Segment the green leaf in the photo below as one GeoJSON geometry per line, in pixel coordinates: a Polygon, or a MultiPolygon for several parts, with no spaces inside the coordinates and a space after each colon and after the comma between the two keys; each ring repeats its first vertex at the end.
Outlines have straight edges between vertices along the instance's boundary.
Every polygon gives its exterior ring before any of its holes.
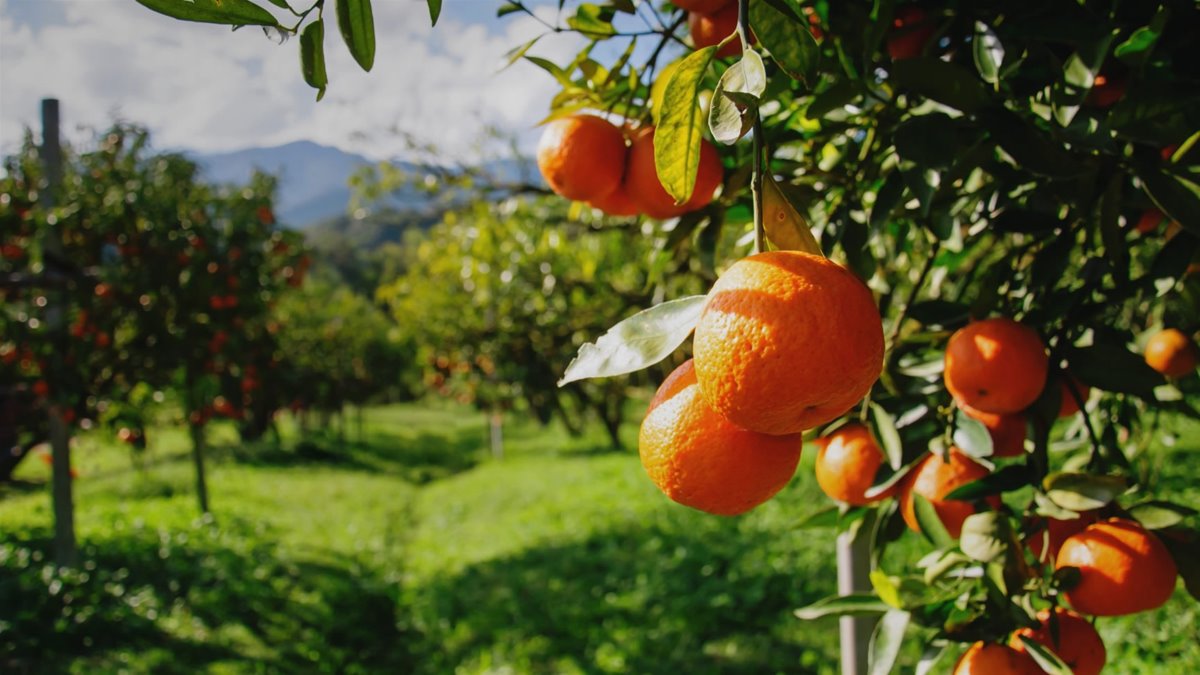
{"type": "Polygon", "coordinates": [[[918,459],[908,465],[902,467],[882,482],[872,485],[864,494],[867,498],[872,499],[876,498],[890,490],[894,486],[901,482],[920,460],[918,459]]]}
{"type": "Polygon", "coordinates": [[[1128,486],[1125,478],[1120,476],[1099,475],[1071,472],[1058,472],[1048,475],[1043,481],[1043,487],[1048,498],[1055,504],[1064,508],[1079,512],[1102,508],[1111,502],[1119,495],[1125,492],[1128,486]]]}
{"type": "Polygon", "coordinates": [[[1154,202],[1165,214],[1195,235],[1200,235],[1200,185],[1181,176],[1165,172],[1155,167],[1144,167],[1139,167],[1137,174],[1142,183],[1146,192],[1154,202]]]}
{"type": "Polygon", "coordinates": [[[833,85],[814,96],[805,111],[805,116],[811,119],[820,119],[833,110],[840,109],[859,98],[860,93],[856,83],[846,78],[839,78],[833,85]]]}
{"type": "Polygon", "coordinates": [[[277,26],[278,22],[268,11],[248,0],[135,0],[144,6],[154,11],[176,19],[193,22],[210,23],[229,25],[248,25],[277,26]]]}
{"type": "Polygon", "coordinates": [[[914,671],[914,675],[929,675],[938,664],[944,655],[948,652],[946,643],[930,643],[926,647],[914,671]]]}
{"type": "Polygon", "coordinates": [[[897,153],[903,158],[911,161],[922,167],[947,168],[959,157],[960,149],[954,141],[958,122],[944,113],[934,113],[910,117],[895,128],[894,137],[897,153]]]}
{"type": "Polygon", "coordinates": [[[873,569],[869,575],[869,579],[875,592],[882,601],[893,608],[902,609],[903,605],[898,584],[898,580],[888,575],[881,569],[873,569]]]}
{"type": "Polygon", "coordinates": [[[766,88],[766,76],[763,61],[753,49],[744,51],[742,59],[735,63],[722,74],[713,96],[709,112],[709,128],[715,140],[724,144],[732,145],[751,129],[757,110],[757,102],[766,88]]]}
{"type": "Polygon", "coordinates": [[[1164,4],[1159,7],[1149,25],[1137,29],[1123,42],[1115,48],[1114,55],[1119,59],[1132,67],[1139,67],[1147,61],[1159,39],[1170,15],[1170,9],[1164,4]]]}
{"type": "Polygon", "coordinates": [[[921,57],[893,62],[889,80],[899,89],[919,94],[965,113],[975,112],[988,103],[989,95],[978,79],[971,72],[959,65],[930,57],[921,57]]]}
{"type": "Polygon", "coordinates": [[[438,19],[439,19],[442,7],[442,0],[426,0],[431,20],[431,25],[436,26],[438,19]]]}
{"type": "Polygon", "coordinates": [[[375,56],[375,36],[371,0],[337,0],[337,20],[342,37],[355,60],[364,71],[371,71],[375,56]]]}
{"type": "Polygon", "coordinates": [[[807,21],[798,18],[792,13],[786,13],[774,4],[766,0],[750,2],[750,22],[754,35],[784,72],[794,79],[808,84],[813,82],[820,56],[820,48],[807,28],[807,21]]]}
{"type": "Polygon", "coordinates": [[[322,20],[317,20],[306,26],[301,35],[300,49],[303,75],[306,82],[312,87],[318,90],[317,101],[321,100],[325,94],[327,83],[327,77],[323,47],[324,25],[322,20]]]}
{"type": "Polygon", "coordinates": [[[839,507],[835,505],[830,505],[814,512],[803,519],[795,526],[798,529],[813,529],[837,526],[841,517],[841,512],[839,507]]]}
{"type": "Polygon", "coordinates": [[[985,23],[976,20],[975,31],[972,42],[974,61],[978,72],[983,80],[991,84],[999,83],[1000,76],[1000,69],[1005,53],[1004,49],[994,31],[985,23]]]}
{"type": "Polygon", "coordinates": [[[877,192],[870,214],[870,227],[877,232],[888,222],[890,215],[903,200],[905,185],[903,177],[899,171],[893,170],[888,175],[877,192]]]}
{"type": "Polygon", "coordinates": [[[1001,559],[1008,549],[1011,538],[1011,525],[1004,515],[996,511],[986,511],[968,516],[964,521],[959,543],[961,550],[968,556],[977,561],[986,563],[1001,559]]]}
{"type": "Polygon", "coordinates": [[[934,505],[923,496],[914,492],[912,496],[913,501],[914,513],[922,534],[938,548],[945,548],[954,545],[954,539],[949,533],[939,516],[934,505]]]}
{"type": "Polygon", "coordinates": [[[1048,134],[1007,111],[987,111],[981,118],[998,145],[1015,160],[1018,166],[1040,175],[1051,177],[1068,177],[1081,173],[1081,167],[1071,154],[1058,142],[1052,139],[1048,134]]]}
{"type": "Polygon", "coordinates": [[[882,450],[887,458],[890,466],[895,470],[899,470],[903,464],[903,448],[900,436],[893,417],[879,404],[872,402],[870,407],[875,430],[875,435],[879,442],[882,450]]]}
{"type": "Polygon", "coordinates": [[[1129,515],[1148,529],[1153,530],[1163,529],[1175,526],[1190,516],[1196,515],[1197,511],[1188,507],[1164,501],[1147,501],[1128,508],[1129,515]]]}
{"type": "Polygon", "coordinates": [[[521,5],[512,2],[508,2],[501,5],[497,10],[496,17],[501,18],[510,14],[524,11],[521,5]]]}
{"type": "Polygon", "coordinates": [[[1122,184],[1127,178],[1122,175],[1113,175],[1101,198],[1098,212],[1099,228],[1104,246],[1104,252],[1110,263],[1113,274],[1117,281],[1122,283],[1128,280],[1130,263],[1128,246],[1125,240],[1126,234],[1120,227],[1119,220],[1122,197],[1122,184]]]}
{"type": "Polygon", "coordinates": [[[1178,528],[1174,528],[1163,532],[1160,538],[1171,554],[1176,564],[1180,576],[1183,580],[1187,591],[1195,600],[1200,600],[1200,565],[1195,562],[1200,559],[1200,536],[1195,531],[1178,528]]]}
{"type": "Polygon", "coordinates": [[[945,498],[966,501],[971,501],[1016,490],[1029,485],[1033,479],[1034,475],[1031,468],[1024,463],[1008,465],[979,479],[963,485],[948,493],[945,498]]]}
{"type": "Polygon", "coordinates": [[[611,6],[617,11],[629,14],[636,14],[637,8],[634,0],[610,0],[611,6]]]}
{"type": "Polygon", "coordinates": [[[1020,639],[1025,646],[1028,652],[1041,669],[1048,675],[1073,675],[1073,670],[1068,666],[1053,652],[1044,645],[1025,635],[1019,635],[1020,639]]]}
{"type": "Polygon", "coordinates": [[[681,205],[692,196],[698,170],[704,120],[697,99],[704,76],[716,51],[716,47],[708,47],[694,52],[682,60],[674,70],[665,90],[660,122],[654,134],[655,163],[658,176],[665,190],[681,205]]]}
{"type": "Polygon", "coordinates": [[[961,409],[956,412],[956,420],[953,438],[955,445],[967,455],[977,458],[984,458],[992,456],[994,449],[991,434],[985,425],[965,414],[961,409]]]}
{"type": "Polygon", "coordinates": [[[569,74],[556,64],[550,60],[540,57],[525,55],[525,60],[544,70],[552,76],[558,83],[567,88],[575,87],[571,80],[569,74]]]}
{"type": "Polygon", "coordinates": [[[1073,375],[1087,385],[1106,391],[1132,394],[1148,400],[1154,400],[1154,389],[1166,383],[1164,377],[1145,363],[1144,358],[1131,352],[1122,345],[1105,341],[1086,347],[1077,347],[1063,350],[1073,375]]]}
{"type": "Polygon", "coordinates": [[[615,30],[612,24],[612,20],[616,10],[610,6],[601,6],[590,3],[583,3],[577,9],[575,15],[567,19],[568,25],[575,30],[580,32],[593,39],[605,39],[615,34],[615,30]]]}
{"type": "Polygon", "coordinates": [[[894,609],[885,613],[875,628],[868,652],[869,675],[886,675],[891,672],[904,642],[904,636],[912,615],[906,611],[894,609]]]}
{"type": "Polygon", "coordinates": [[[706,303],[707,296],[696,295],[662,303],[633,315],[615,325],[594,343],[585,344],[565,370],[559,386],[582,379],[613,376],[637,371],[661,361],[673,352],[692,332],[706,303]]]}
{"type": "Polygon", "coordinates": [[[795,610],[794,615],[801,620],[812,620],[829,616],[864,615],[884,614],[892,609],[877,597],[870,594],[850,594],[852,595],[829,596],[806,607],[795,610]]]}
{"type": "Polygon", "coordinates": [[[514,63],[526,55],[526,54],[545,34],[537,36],[525,43],[509,51],[505,56],[505,63],[501,70],[508,68],[514,63]]]}

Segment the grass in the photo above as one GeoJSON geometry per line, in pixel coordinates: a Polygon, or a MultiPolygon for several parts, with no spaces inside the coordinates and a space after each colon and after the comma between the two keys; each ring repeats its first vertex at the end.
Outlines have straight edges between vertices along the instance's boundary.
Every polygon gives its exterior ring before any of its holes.
{"type": "MultiPolygon", "coordinates": [[[[516,422],[506,426],[506,457],[495,461],[486,452],[486,419],[466,409],[396,406],[366,411],[363,438],[313,435],[302,442],[295,426],[284,425],[285,447],[238,445],[230,428],[214,429],[210,482],[215,519],[198,518],[183,433],[168,429],[155,434],[141,470],[133,469],[128,449],[89,435],[76,453],[78,529],[86,562],[81,570],[57,577],[46,566],[50,520],[44,463],[34,460],[21,467],[26,486],[0,494],[0,670],[16,672],[152,672],[691,673],[836,672],[836,623],[801,623],[790,611],[834,591],[833,533],[794,526],[826,502],[811,478],[811,452],[791,485],[775,499],[742,518],[714,518],[671,504],[649,483],[633,453],[609,451],[599,429],[571,439],[561,429],[516,422]]],[[[1179,590],[1166,609],[1148,615],[1101,621],[1113,672],[1200,673],[1200,620],[1196,603],[1179,590]]],[[[1188,442],[1180,442],[1162,465],[1162,484],[1186,503],[1200,499],[1188,442]]],[[[630,426],[624,436],[632,448],[637,428],[630,426]]],[[[920,554],[915,543],[901,557],[920,554]]],[[[916,644],[905,655],[915,661],[916,644]]]]}

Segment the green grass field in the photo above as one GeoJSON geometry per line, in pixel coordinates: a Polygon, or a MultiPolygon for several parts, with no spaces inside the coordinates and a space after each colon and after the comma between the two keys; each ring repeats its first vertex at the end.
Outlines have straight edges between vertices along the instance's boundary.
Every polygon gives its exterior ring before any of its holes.
{"type": "MultiPolygon", "coordinates": [[[[77,519],[85,563],[81,570],[60,578],[47,570],[50,518],[44,463],[32,457],[19,474],[31,484],[0,493],[0,672],[123,672],[708,673],[836,672],[836,622],[801,623],[790,611],[834,591],[833,531],[796,529],[797,522],[827,504],[811,477],[811,453],[790,486],[777,498],[742,518],[715,518],[672,504],[649,483],[633,453],[608,451],[600,431],[573,440],[559,430],[512,422],[506,429],[506,456],[500,461],[487,455],[485,418],[465,409],[394,406],[366,411],[364,436],[341,445],[333,434],[299,441],[299,430],[286,425],[284,448],[238,445],[230,429],[214,429],[210,485],[213,520],[198,518],[183,432],[168,430],[155,434],[141,469],[134,469],[128,449],[93,436],[80,439],[77,451],[77,519]]],[[[1180,589],[1167,607],[1151,614],[1101,622],[1113,673],[1200,673],[1200,607],[1180,589]]],[[[1162,464],[1164,486],[1188,504],[1200,502],[1194,451],[1183,443],[1162,464]]],[[[636,427],[625,429],[629,447],[636,445],[636,427]]],[[[921,553],[915,539],[900,555],[921,553]]]]}

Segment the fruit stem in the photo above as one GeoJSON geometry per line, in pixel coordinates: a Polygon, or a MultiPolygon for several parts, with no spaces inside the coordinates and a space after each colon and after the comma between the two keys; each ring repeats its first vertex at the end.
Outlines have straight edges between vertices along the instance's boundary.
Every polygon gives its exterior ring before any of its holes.
{"type": "MultiPolygon", "coordinates": [[[[763,184],[763,139],[761,120],[757,107],[753,110],[752,149],[753,155],[751,183],[750,183],[752,199],[754,231],[754,253],[761,253],[766,250],[762,208],[763,184]]],[[[737,33],[744,50],[752,49],[749,37],[751,33],[749,22],[749,0],[738,0],[738,18],[737,33]]]]}

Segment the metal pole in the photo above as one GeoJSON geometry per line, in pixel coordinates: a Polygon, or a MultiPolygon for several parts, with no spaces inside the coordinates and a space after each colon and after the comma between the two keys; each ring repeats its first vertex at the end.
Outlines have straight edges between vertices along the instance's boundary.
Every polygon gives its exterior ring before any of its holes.
{"type": "MultiPolygon", "coordinates": [[[[49,434],[52,453],[52,507],[55,521],[54,554],[56,564],[61,567],[73,567],[77,561],[77,548],[74,522],[73,483],[70,473],[70,435],[59,404],[53,401],[48,407],[49,434]]],[[[65,347],[65,325],[64,306],[67,294],[58,288],[57,280],[61,275],[62,252],[61,238],[47,228],[43,241],[43,273],[51,283],[51,289],[47,291],[46,321],[49,337],[57,345],[53,351],[51,367],[54,374],[61,376],[63,347],[65,347]]],[[[58,99],[43,99],[41,103],[42,131],[41,157],[43,162],[47,184],[41,200],[47,210],[54,208],[62,177],[62,158],[60,138],[60,112],[58,99]]],[[[53,397],[63,392],[51,391],[53,397]]]]}
{"type": "MultiPolygon", "coordinates": [[[[870,533],[861,528],[856,531],[840,533],[837,542],[838,592],[842,595],[870,591],[870,533]]],[[[844,616],[839,619],[841,662],[841,675],[865,675],[868,671],[868,650],[874,625],[873,618],[857,616],[844,616]]]]}

